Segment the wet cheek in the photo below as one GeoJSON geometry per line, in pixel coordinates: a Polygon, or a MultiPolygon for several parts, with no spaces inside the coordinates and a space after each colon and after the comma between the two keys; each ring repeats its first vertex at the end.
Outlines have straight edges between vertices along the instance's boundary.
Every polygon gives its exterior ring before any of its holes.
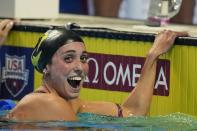
{"type": "Polygon", "coordinates": [[[65,65],[67,66],[63,65],[65,66],[61,65],[57,67],[57,70],[62,73],[67,73],[69,69],[69,66],[65,65]]]}

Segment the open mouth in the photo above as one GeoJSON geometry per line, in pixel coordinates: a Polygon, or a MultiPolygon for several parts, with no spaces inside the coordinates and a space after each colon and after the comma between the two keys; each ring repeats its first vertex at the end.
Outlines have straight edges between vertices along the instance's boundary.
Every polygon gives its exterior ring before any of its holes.
{"type": "Polygon", "coordinates": [[[82,78],[78,76],[73,76],[71,77],[70,77],[67,79],[68,83],[72,86],[70,87],[77,88],[80,86],[80,81],[81,83],[82,78]]]}

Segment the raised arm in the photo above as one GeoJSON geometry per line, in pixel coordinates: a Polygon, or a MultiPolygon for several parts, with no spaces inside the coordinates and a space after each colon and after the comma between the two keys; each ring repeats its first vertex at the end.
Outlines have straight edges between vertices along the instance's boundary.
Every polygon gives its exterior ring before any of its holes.
{"type": "Polygon", "coordinates": [[[189,35],[185,32],[176,32],[167,30],[163,30],[165,31],[160,32],[156,37],[153,45],[147,54],[147,56],[146,60],[142,69],[141,75],[134,90],[130,93],[126,100],[125,100],[121,106],[121,107],[114,103],[108,102],[95,102],[85,101],[77,102],[74,107],[78,106],[79,108],[78,112],[89,112],[97,114],[107,115],[114,116],[120,116],[127,117],[133,115],[145,115],[148,113],[150,106],[153,93],[155,79],[156,73],[156,67],[157,61],[160,55],[166,53],[172,46],[176,38],[176,37],[183,36],[187,36],[189,35]]]}
{"type": "Polygon", "coordinates": [[[156,67],[157,61],[160,55],[166,53],[172,46],[174,42],[176,37],[182,36],[186,36],[189,35],[185,32],[176,32],[167,30],[163,30],[165,31],[160,32],[156,37],[153,45],[147,54],[146,60],[142,69],[141,76],[139,79],[135,88],[129,95],[127,99],[123,102],[122,106],[128,109],[130,112],[131,113],[135,115],[145,115],[148,113],[150,106],[153,93],[155,79],[156,73],[156,67]]]}

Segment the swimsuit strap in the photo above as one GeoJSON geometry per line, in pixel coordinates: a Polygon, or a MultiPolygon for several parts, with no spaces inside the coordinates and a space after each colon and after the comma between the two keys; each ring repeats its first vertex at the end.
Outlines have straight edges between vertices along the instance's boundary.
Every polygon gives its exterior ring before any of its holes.
{"type": "Polygon", "coordinates": [[[118,109],[118,117],[123,117],[123,114],[122,109],[120,105],[116,103],[116,105],[118,109]]]}

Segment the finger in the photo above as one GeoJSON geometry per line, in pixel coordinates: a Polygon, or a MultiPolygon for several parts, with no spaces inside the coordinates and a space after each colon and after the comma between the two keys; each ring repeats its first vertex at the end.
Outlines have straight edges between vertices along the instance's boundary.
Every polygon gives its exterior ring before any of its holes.
{"type": "Polygon", "coordinates": [[[181,32],[177,31],[168,30],[168,32],[177,37],[182,36],[189,36],[188,32],[184,31],[181,32]]]}
{"type": "Polygon", "coordinates": [[[6,34],[10,31],[14,24],[13,20],[12,22],[11,20],[6,26],[4,30],[3,30],[6,34]]]}
{"type": "Polygon", "coordinates": [[[6,20],[1,21],[0,24],[0,30],[3,30],[5,27],[11,20],[6,19],[6,20]]]}
{"type": "Polygon", "coordinates": [[[189,36],[188,32],[178,32],[177,35],[177,37],[184,36],[189,36]]]}
{"type": "Polygon", "coordinates": [[[157,33],[156,34],[158,35],[163,33],[167,30],[163,29],[165,30],[160,31],[157,33]]]}

